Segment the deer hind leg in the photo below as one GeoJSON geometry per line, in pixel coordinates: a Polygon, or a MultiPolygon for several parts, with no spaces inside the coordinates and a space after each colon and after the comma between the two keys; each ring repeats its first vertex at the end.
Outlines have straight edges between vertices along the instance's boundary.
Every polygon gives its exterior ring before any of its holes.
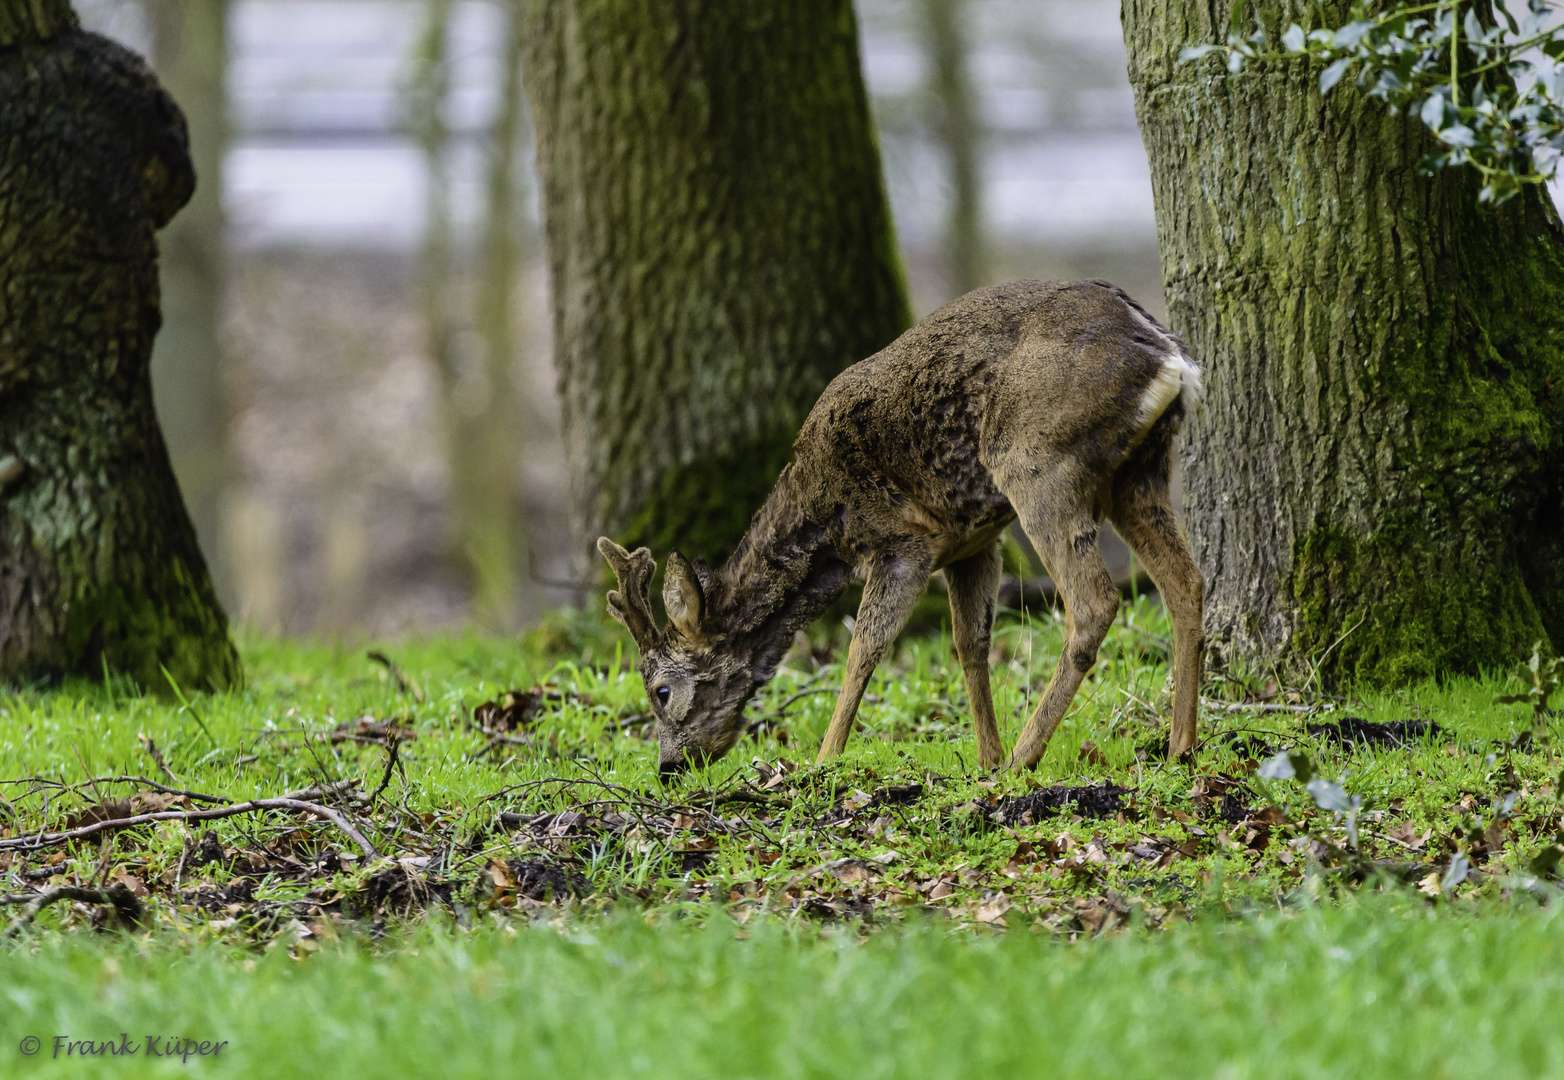
{"type": "Polygon", "coordinates": [[[817,759],[822,761],[841,752],[845,747],[869,678],[925,590],[933,566],[925,552],[914,555],[893,556],[880,559],[869,570],[849,649],[843,686],[817,759]]]}
{"type": "Polygon", "coordinates": [[[1041,759],[1053,734],[1078,689],[1114,619],[1118,604],[1118,593],[1098,545],[1098,521],[1085,505],[1066,515],[1052,512],[1045,505],[1017,505],[1023,527],[1043,560],[1063,598],[1067,615],[1067,636],[1056,669],[1035,711],[1027,722],[1006,764],[1010,769],[1031,768],[1041,759]]]}
{"type": "Polygon", "coordinates": [[[1154,429],[1150,438],[1114,477],[1112,518],[1121,535],[1149,571],[1169,611],[1175,629],[1174,704],[1169,744],[1169,761],[1176,761],[1193,752],[1197,735],[1197,718],[1203,646],[1203,578],[1178,525],[1170,497],[1171,432],[1154,429]]]}
{"type": "Polygon", "coordinates": [[[999,545],[995,543],[983,552],[947,566],[944,571],[949,590],[954,641],[973,713],[980,765],[987,770],[999,766],[1004,756],[993,705],[988,657],[1002,564],[999,545]]]}

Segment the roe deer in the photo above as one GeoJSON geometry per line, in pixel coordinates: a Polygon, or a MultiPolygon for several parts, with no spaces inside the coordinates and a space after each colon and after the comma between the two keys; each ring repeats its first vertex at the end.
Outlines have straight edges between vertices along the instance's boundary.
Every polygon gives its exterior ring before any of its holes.
{"type": "Polygon", "coordinates": [[[1184,345],[1121,290],[1105,282],[1028,282],[979,289],[934,312],[877,354],[843,371],[824,391],[795,441],[795,455],[729,561],[717,572],[671,552],[665,568],[666,631],[658,631],[647,594],[655,563],[647,548],[630,553],[604,536],[597,544],[619,579],[607,605],[638,643],[642,676],[658,722],[662,774],[725,755],[744,731],[744,704],[772,675],[796,634],[858,577],[864,584],[841,691],[819,754],[822,760],[843,750],[868,680],[937,569],[947,577],[954,641],[974,715],[981,766],[992,769],[1005,761],[989,685],[988,654],[1001,568],[999,536],[1017,517],[1054,578],[1068,614],[1066,641],[1054,674],[1007,761],[1010,768],[1032,767],[1040,759],[1114,619],[1119,597],[1098,545],[1099,521],[1108,516],[1151,574],[1175,627],[1175,688],[1169,757],[1178,760],[1194,748],[1202,646],[1203,580],[1177,524],[1168,492],[1173,438],[1199,393],[1200,371],[1184,345]]]}

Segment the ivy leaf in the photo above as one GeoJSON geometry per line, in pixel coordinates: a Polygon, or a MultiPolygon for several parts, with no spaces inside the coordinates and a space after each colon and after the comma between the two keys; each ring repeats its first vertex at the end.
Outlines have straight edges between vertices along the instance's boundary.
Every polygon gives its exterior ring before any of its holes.
{"type": "Polygon", "coordinates": [[[1306,784],[1306,789],[1321,809],[1336,811],[1345,811],[1352,808],[1352,804],[1344,788],[1338,783],[1317,776],[1306,784]]]}
{"type": "Polygon", "coordinates": [[[1467,40],[1473,42],[1486,42],[1485,34],[1481,26],[1476,19],[1473,9],[1468,9],[1464,18],[1463,32],[1467,40]]]}
{"type": "Polygon", "coordinates": [[[1216,45],[1207,44],[1198,46],[1186,47],[1180,51],[1178,58],[1180,64],[1197,60],[1213,52],[1220,51],[1222,47],[1216,45]]]}
{"type": "Polygon", "coordinates": [[[1445,99],[1442,94],[1434,93],[1425,100],[1420,111],[1421,119],[1430,130],[1437,132],[1442,128],[1445,109],[1445,99]]]}
{"type": "Polygon", "coordinates": [[[1271,780],[1296,779],[1305,784],[1315,775],[1312,761],[1305,752],[1298,750],[1280,752],[1264,763],[1259,770],[1259,776],[1263,779],[1271,780]]]}
{"type": "Polygon", "coordinates": [[[1242,38],[1242,18],[1246,0],[1233,0],[1230,8],[1229,31],[1229,41],[1242,38]]]}
{"type": "Polygon", "coordinates": [[[1557,844],[1552,844],[1545,848],[1530,862],[1529,867],[1537,877],[1545,879],[1553,875],[1564,856],[1564,847],[1557,844]]]}
{"type": "Polygon", "coordinates": [[[1283,751],[1263,763],[1258,770],[1258,775],[1264,780],[1281,780],[1293,778],[1296,774],[1287,752],[1283,751]]]}
{"type": "Polygon", "coordinates": [[[1457,124],[1439,132],[1438,136],[1442,142],[1451,146],[1464,149],[1474,147],[1477,141],[1473,131],[1464,125],[1457,124]]]}
{"type": "Polygon", "coordinates": [[[1463,853],[1458,853],[1452,857],[1448,868],[1440,883],[1441,891],[1447,894],[1465,880],[1470,868],[1469,858],[1463,853]]]}
{"type": "Polygon", "coordinates": [[[1348,24],[1337,31],[1335,35],[1335,43],[1338,47],[1349,48],[1357,46],[1361,39],[1375,28],[1374,21],[1360,20],[1348,24]]]}
{"type": "Polygon", "coordinates": [[[1352,62],[1350,58],[1338,60],[1328,66],[1321,74],[1319,83],[1321,94],[1327,94],[1338,83],[1345,74],[1352,62]]]}
{"type": "Polygon", "coordinates": [[[1284,47],[1290,52],[1304,52],[1306,47],[1305,31],[1295,23],[1290,25],[1283,35],[1281,40],[1284,47]]]}

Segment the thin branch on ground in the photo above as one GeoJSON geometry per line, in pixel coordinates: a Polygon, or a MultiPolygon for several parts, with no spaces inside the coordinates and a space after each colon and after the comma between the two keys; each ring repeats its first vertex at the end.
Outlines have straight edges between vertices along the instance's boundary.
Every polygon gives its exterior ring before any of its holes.
{"type": "Polygon", "coordinates": [[[139,923],[142,915],[142,906],[130,889],[120,881],[103,890],[68,885],[55,887],[33,896],[24,895],[0,897],[0,905],[26,904],[8,926],[4,936],[8,938],[15,936],[28,926],[43,908],[63,900],[112,906],[123,921],[132,924],[139,923]]]}
{"type": "Polygon", "coordinates": [[[0,850],[29,850],[66,843],[88,837],[107,830],[116,830],[163,821],[189,822],[220,819],[263,810],[292,810],[313,813],[329,821],[350,838],[367,856],[378,859],[381,855],[347,818],[338,812],[320,804],[287,797],[267,799],[260,799],[209,809],[186,811],[163,811],[98,822],[75,829],[0,840],[0,850]]]}
{"type": "Polygon", "coordinates": [[[398,754],[401,743],[400,738],[392,737],[389,742],[385,770],[378,787],[368,796],[368,801],[372,803],[387,787],[398,764],[398,754]]]}
{"type": "Polygon", "coordinates": [[[138,738],[146,751],[160,770],[176,784],[182,785],[183,781],[174,773],[166,763],[161,752],[152,738],[144,733],[138,733],[138,738]]]}
{"type": "Polygon", "coordinates": [[[366,655],[368,659],[385,667],[397,684],[400,691],[412,697],[419,704],[426,703],[426,696],[422,688],[396,663],[383,653],[377,650],[369,650],[366,655]]]}
{"type": "Polygon", "coordinates": [[[133,775],[118,775],[93,778],[76,784],[70,784],[41,777],[32,777],[10,780],[0,780],[0,784],[33,784],[34,790],[45,789],[71,792],[101,784],[119,784],[134,783],[141,784],[157,793],[188,797],[192,800],[217,804],[230,804],[232,800],[219,796],[167,786],[143,776],[133,775]]]}

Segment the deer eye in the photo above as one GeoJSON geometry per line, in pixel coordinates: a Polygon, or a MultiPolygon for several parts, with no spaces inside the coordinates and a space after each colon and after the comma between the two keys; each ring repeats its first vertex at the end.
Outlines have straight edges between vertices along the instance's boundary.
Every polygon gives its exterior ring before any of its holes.
{"type": "Polygon", "coordinates": [[[657,702],[660,707],[666,707],[669,701],[671,694],[670,686],[662,685],[655,688],[654,692],[657,702]]]}

